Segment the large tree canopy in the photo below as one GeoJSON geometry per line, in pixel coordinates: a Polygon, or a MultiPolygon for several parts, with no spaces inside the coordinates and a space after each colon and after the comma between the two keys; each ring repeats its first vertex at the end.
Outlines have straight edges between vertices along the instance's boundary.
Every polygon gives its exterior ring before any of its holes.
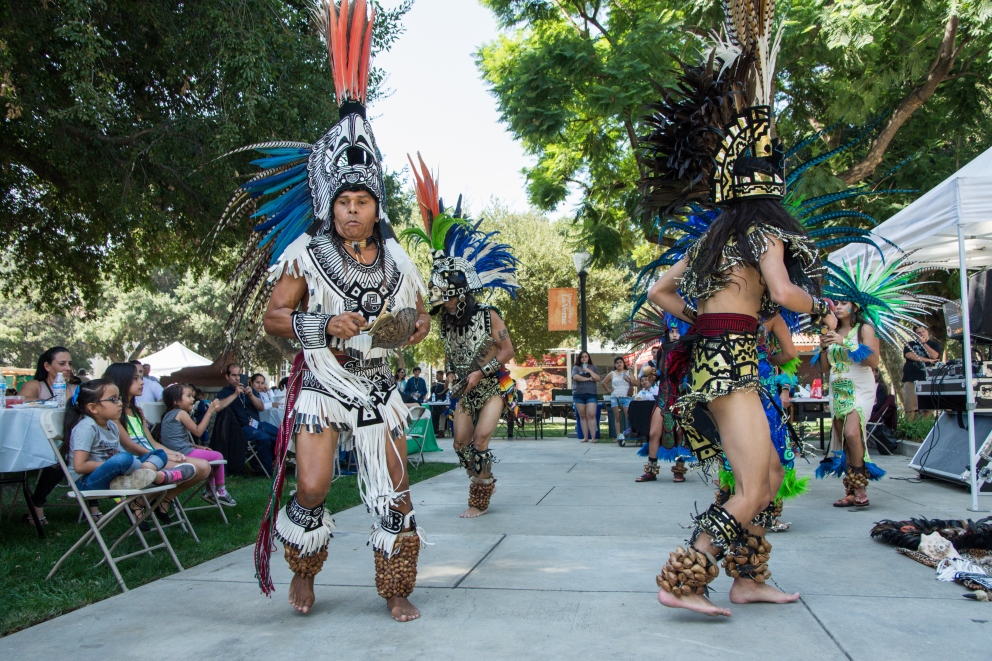
{"type": "MultiPolygon", "coordinates": [[[[214,161],[228,150],[253,142],[272,139],[314,141],[337,120],[332,81],[323,48],[309,22],[306,0],[200,0],[194,3],[177,0],[11,0],[0,5],[0,240],[5,250],[5,287],[49,306],[62,307],[83,301],[92,307],[99,298],[104,274],[111,274],[126,286],[145,283],[154,268],[204,261],[205,240],[240,176],[250,171],[249,155],[214,161]]],[[[399,21],[410,5],[405,3],[395,10],[378,12],[373,51],[386,49],[402,30],[399,21]]],[[[243,227],[221,238],[238,243],[245,239],[243,227]]],[[[373,71],[373,95],[382,73],[373,71]]]]}
{"type": "MultiPolygon", "coordinates": [[[[658,220],[637,215],[637,122],[645,103],[657,96],[650,81],[669,84],[678,59],[697,62],[705,45],[700,36],[721,26],[723,14],[720,0],[484,0],[500,21],[505,34],[478,50],[477,61],[510,130],[538,160],[526,173],[531,202],[540,209],[553,210],[566,199],[570,187],[583,195],[576,219],[600,263],[614,261],[644,238],[658,241],[658,220]]],[[[795,0],[777,5],[784,36],[775,88],[779,132],[788,145],[823,127],[833,128],[811,147],[814,156],[846,141],[863,125],[881,117],[870,137],[831,163],[831,171],[803,182],[820,188],[809,193],[828,192],[880,176],[910,157],[915,157],[894,173],[892,183],[899,188],[927,189],[991,144],[992,116],[990,101],[992,3],[987,0],[795,0]]]]}

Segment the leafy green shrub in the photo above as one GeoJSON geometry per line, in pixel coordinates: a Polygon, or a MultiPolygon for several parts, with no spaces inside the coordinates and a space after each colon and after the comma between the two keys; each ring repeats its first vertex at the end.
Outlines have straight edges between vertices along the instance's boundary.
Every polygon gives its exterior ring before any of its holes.
{"type": "Polygon", "coordinates": [[[935,424],[935,419],[932,415],[918,416],[913,420],[900,416],[896,434],[898,438],[913,441],[923,441],[927,435],[935,424]]]}

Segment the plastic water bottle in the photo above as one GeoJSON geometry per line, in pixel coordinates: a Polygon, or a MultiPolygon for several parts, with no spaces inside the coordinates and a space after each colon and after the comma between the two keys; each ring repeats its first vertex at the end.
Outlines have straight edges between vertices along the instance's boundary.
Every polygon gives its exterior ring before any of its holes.
{"type": "Polygon", "coordinates": [[[66,383],[63,375],[60,371],[55,380],[52,389],[56,406],[64,408],[66,400],[66,383]]]}
{"type": "Polygon", "coordinates": [[[1,374],[0,377],[0,410],[6,409],[6,391],[7,387],[6,380],[1,374]]]}

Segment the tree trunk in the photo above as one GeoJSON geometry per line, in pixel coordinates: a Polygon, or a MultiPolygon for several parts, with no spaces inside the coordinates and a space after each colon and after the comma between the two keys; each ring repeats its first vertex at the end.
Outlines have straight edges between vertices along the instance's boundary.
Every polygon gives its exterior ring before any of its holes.
{"type": "Polygon", "coordinates": [[[901,382],[903,366],[905,362],[901,352],[884,341],[880,341],[880,371],[889,383],[898,403],[904,407],[901,382]]]}
{"type": "Polygon", "coordinates": [[[286,338],[273,336],[267,333],[263,333],[262,338],[269,344],[278,350],[283,357],[292,364],[296,356],[300,349],[293,342],[286,338]]]}
{"type": "Polygon", "coordinates": [[[870,177],[882,161],[887,149],[897,133],[914,112],[924,105],[932,96],[941,82],[947,78],[962,48],[969,41],[966,36],[960,44],[956,45],[959,28],[959,18],[951,15],[945,26],[945,32],[925,79],[908,94],[895,108],[885,126],[873,143],[867,155],[860,161],[837,176],[849,185],[853,185],[870,177]]]}

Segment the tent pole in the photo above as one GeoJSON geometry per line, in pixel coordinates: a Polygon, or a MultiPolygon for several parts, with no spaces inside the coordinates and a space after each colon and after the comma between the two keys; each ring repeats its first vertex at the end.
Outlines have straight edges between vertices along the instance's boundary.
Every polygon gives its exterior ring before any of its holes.
{"type": "Polygon", "coordinates": [[[966,405],[968,417],[968,430],[970,469],[970,484],[972,503],[969,511],[980,511],[978,499],[975,424],[975,411],[976,405],[973,384],[973,376],[971,354],[972,349],[971,340],[970,314],[968,292],[968,278],[965,254],[965,240],[963,227],[959,219],[957,225],[959,258],[960,262],[960,284],[963,331],[963,357],[965,373],[966,391],[966,405]]]}

